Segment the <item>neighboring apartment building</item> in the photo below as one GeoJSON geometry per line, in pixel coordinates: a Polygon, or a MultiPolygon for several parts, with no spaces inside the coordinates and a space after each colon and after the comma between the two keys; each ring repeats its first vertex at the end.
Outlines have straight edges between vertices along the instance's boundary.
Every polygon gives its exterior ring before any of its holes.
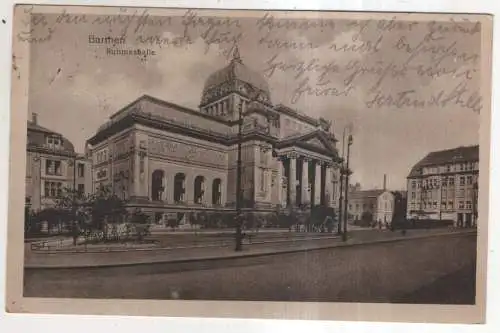
{"type": "Polygon", "coordinates": [[[45,208],[52,207],[56,204],[57,198],[61,196],[64,188],[74,188],[84,193],[90,193],[92,190],[92,180],[91,163],[84,155],[80,155],[75,152],[73,144],[59,133],[53,131],[39,125],[37,113],[32,113],[32,120],[27,122],[27,141],[26,180],[25,196],[26,204],[33,210],[37,211],[45,208]]]}
{"type": "Polygon", "coordinates": [[[391,191],[386,189],[386,177],[384,174],[384,184],[382,189],[361,190],[360,184],[350,185],[350,191],[348,199],[348,210],[350,221],[363,221],[364,223],[379,224],[383,227],[387,227],[391,225],[397,213],[399,219],[402,213],[400,212],[406,210],[406,193],[403,191],[391,191]]]}
{"type": "Polygon", "coordinates": [[[392,223],[394,208],[394,196],[391,191],[380,189],[374,189],[370,190],[361,190],[349,193],[348,208],[349,218],[351,221],[380,222],[384,225],[392,223]]]}
{"type": "Polygon", "coordinates": [[[411,170],[407,180],[407,219],[453,220],[455,225],[462,226],[472,226],[476,224],[477,216],[479,163],[479,145],[460,147],[446,150],[431,152],[416,164],[411,170]]]}

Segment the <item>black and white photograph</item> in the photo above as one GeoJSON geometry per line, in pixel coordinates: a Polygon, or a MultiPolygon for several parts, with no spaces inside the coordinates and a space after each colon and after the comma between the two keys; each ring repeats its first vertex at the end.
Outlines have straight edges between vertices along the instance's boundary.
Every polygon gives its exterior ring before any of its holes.
{"type": "MultiPolygon", "coordinates": [[[[448,308],[443,320],[461,322],[468,318],[449,307],[481,313],[471,321],[484,319],[486,260],[488,189],[491,17],[478,15],[464,15],[138,8],[24,5],[16,7],[13,40],[13,120],[17,127],[12,139],[10,204],[9,241],[10,283],[19,284],[18,302],[67,302],[92,301],[118,305],[122,300],[178,302],[182,304],[204,304],[216,313],[218,304],[241,309],[248,304],[313,306],[358,305],[354,318],[364,318],[363,306],[419,306],[439,314],[439,305],[448,308]]],[[[334,310],[323,318],[340,319],[334,310]]],[[[22,306],[6,303],[15,310],[22,306]]]]}

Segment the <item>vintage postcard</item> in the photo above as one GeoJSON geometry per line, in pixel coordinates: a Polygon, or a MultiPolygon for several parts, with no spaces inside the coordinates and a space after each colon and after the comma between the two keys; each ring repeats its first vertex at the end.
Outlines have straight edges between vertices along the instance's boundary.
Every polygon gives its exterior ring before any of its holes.
{"type": "Polygon", "coordinates": [[[485,15],[228,10],[20,5],[15,7],[12,65],[12,125],[8,243],[7,309],[11,312],[382,321],[464,323],[483,323],[485,318],[490,128],[492,16],[485,15]]]}

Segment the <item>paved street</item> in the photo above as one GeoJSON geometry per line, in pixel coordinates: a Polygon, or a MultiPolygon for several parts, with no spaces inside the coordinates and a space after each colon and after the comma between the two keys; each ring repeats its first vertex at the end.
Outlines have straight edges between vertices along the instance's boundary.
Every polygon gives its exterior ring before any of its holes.
{"type": "Polygon", "coordinates": [[[438,303],[473,303],[474,273],[476,250],[476,237],[472,235],[454,235],[348,247],[235,259],[223,259],[206,264],[202,261],[188,264],[159,263],[155,264],[108,268],[56,269],[46,270],[35,269],[25,271],[25,296],[46,297],[65,297],[167,299],[255,300],[264,301],[312,301],[438,303]]]}
{"type": "Polygon", "coordinates": [[[32,252],[28,243],[25,247],[25,267],[80,267],[134,264],[147,264],[171,261],[243,256],[327,247],[340,246],[380,241],[388,241],[400,238],[406,239],[414,237],[427,237],[438,234],[446,234],[466,232],[474,232],[470,230],[461,229],[449,230],[451,229],[442,229],[418,230],[410,230],[405,237],[398,232],[371,230],[358,230],[350,232],[348,241],[344,242],[337,236],[333,234],[287,233],[285,237],[277,238],[268,238],[269,234],[260,234],[252,238],[252,244],[248,245],[248,238],[243,247],[244,251],[236,253],[234,249],[234,236],[227,235],[222,243],[217,242],[209,246],[213,241],[207,240],[205,236],[188,235],[186,240],[184,235],[161,235],[162,243],[173,245],[173,248],[134,250],[123,250],[109,252],[97,251],[70,253],[59,252],[55,253],[48,253],[44,251],[32,252]],[[198,246],[193,247],[192,238],[197,238],[198,246]],[[179,236],[181,240],[174,240],[179,236]]]}

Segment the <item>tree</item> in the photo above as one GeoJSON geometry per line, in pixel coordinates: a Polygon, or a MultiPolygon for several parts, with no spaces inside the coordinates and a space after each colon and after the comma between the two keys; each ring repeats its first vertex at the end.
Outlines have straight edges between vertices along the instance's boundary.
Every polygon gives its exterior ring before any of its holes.
{"type": "Polygon", "coordinates": [[[88,233],[89,231],[96,230],[103,233],[103,239],[106,240],[107,236],[107,225],[110,223],[122,222],[128,213],[125,208],[124,201],[114,194],[111,190],[111,186],[100,186],[94,194],[88,195],[71,188],[64,188],[62,194],[55,204],[58,211],[65,211],[70,221],[79,223],[79,230],[83,229],[88,233]]]}
{"type": "Polygon", "coordinates": [[[91,198],[90,196],[83,193],[74,189],[69,187],[64,187],[62,193],[62,194],[56,201],[56,205],[55,207],[61,211],[65,211],[65,214],[70,222],[72,222],[72,230],[74,233],[74,223],[79,223],[81,228],[82,217],[88,214],[84,211],[88,208],[88,204],[91,198]]]}
{"type": "Polygon", "coordinates": [[[91,194],[88,204],[91,214],[91,227],[104,232],[104,239],[106,239],[107,227],[109,223],[116,223],[123,222],[127,214],[123,200],[110,191],[112,190],[108,185],[107,187],[101,186],[92,196],[91,194]]]}

